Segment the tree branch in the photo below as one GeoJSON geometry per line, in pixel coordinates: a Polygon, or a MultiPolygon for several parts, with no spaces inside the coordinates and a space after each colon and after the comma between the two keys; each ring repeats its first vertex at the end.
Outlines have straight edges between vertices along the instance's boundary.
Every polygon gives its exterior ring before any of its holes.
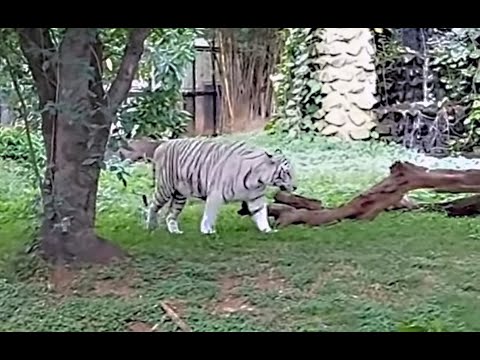
{"type": "MultiPolygon", "coordinates": [[[[362,193],[347,203],[337,208],[312,210],[290,206],[284,209],[272,208],[271,215],[277,217],[277,223],[281,226],[286,226],[292,224],[306,224],[313,226],[331,224],[344,219],[372,220],[381,212],[392,207],[402,208],[401,207],[413,208],[417,206],[404,197],[406,193],[416,189],[432,189],[450,192],[473,192],[480,193],[480,170],[469,170],[429,169],[406,162],[397,162],[390,167],[390,175],[366,191],[362,193]]],[[[300,202],[296,195],[284,194],[281,199],[284,204],[288,205],[300,202]]],[[[247,214],[244,204],[242,209],[237,212],[241,215],[247,214]]],[[[466,209],[470,212],[476,210],[466,209]]]]}
{"type": "Polygon", "coordinates": [[[112,112],[114,112],[126,98],[130,89],[133,79],[137,71],[139,62],[144,50],[144,42],[152,29],[150,28],[135,28],[130,31],[127,45],[125,49],[123,58],[117,74],[107,95],[109,106],[112,112]]]}
{"type": "MultiPolygon", "coordinates": [[[[19,36],[19,41],[22,52],[26,59],[36,87],[39,100],[40,109],[45,110],[47,102],[55,102],[56,98],[57,74],[56,75],[57,64],[52,63],[56,54],[56,48],[51,37],[49,28],[19,28],[15,29],[19,36]]],[[[55,115],[45,111],[42,111],[42,128],[48,163],[48,169],[53,165],[53,156],[55,144],[54,137],[55,125],[55,115]]],[[[53,173],[47,176],[53,184],[53,173]]]]}
{"type": "Polygon", "coordinates": [[[33,78],[37,87],[41,105],[45,105],[49,101],[55,101],[55,96],[56,75],[53,66],[48,66],[44,65],[47,61],[51,60],[55,52],[55,47],[49,33],[49,28],[17,28],[16,31],[19,35],[19,41],[22,52],[27,60],[33,78]]]}

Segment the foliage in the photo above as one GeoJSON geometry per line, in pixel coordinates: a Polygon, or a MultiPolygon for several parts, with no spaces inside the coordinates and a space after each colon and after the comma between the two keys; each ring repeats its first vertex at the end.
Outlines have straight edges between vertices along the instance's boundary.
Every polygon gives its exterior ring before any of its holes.
{"type": "Polygon", "coordinates": [[[395,80],[388,76],[391,71],[396,71],[393,68],[399,58],[404,52],[403,47],[397,37],[392,36],[394,28],[374,28],[374,36],[376,48],[375,57],[376,69],[379,81],[378,87],[382,103],[389,104],[389,96],[388,89],[392,88],[390,83],[395,80]]]}
{"type": "Polygon", "coordinates": [[[28,67],[22,54],[18,46],[17,40],[17,36],[12,29],[4,28],[0,30],[0,41],[2,45],[0,47],[0,93],[1,103],[9,106],[13,112],[13,123],[22,117],[21,104],[21,100],[24,101],[28,111],[27,115],[33,128],[38,128],[40,124],[40,114],[38,110],[38,98],[36,94],[35,89],[28,67]],[[18,94],[15,90],[11,77],[15,77],[20,88],[23,99],[20,99],[18,94]]]}
{"type": "Polygon", "coordinates": [[[455,141],[453,144],[454,149],[463,150],[469,149],[480,141],[480,98],[477,93],[479,89],[480,79],[480,28],[454,28],[442,31],[441,36],[434,38],[430,43],[433,58],[432,65],[432,69],[439,74],[440,81],[446,90],[448,98],[452,101],[470,107],[469,113],[467,117],[464,121],[467,131],[465,136],[455,141]]]}
{"type": "MultiPolygon", "coordinates": [[[[0,127],[0,159],[6,160],[7,159],[18,161],[22,163],[30,161],[29,156],[29,149],[25,129],[22,127],[0,127]]],[[[41,135],[38,133],[32,133],[32,142],[35,153],[41,161],[45,160],[43,141],[41,135]]]]}
{"type": "Polygon", "coordinates": [[[132,134],[135,126],[136,133],[140,135],[151,136],[161,138],[176,138],[186,130],[188,123],[191,119],[191,114],[179,107],[181,98],[181,93],[175,88],[169,88],[156,91],[147,91],[134,97],[131,102],[124,106],[119,115],[119,119],[124,129],[127,134],[132,134]]]}
{"type": "Polygon", "coordinates": [[[276,102],[276,112],[268,128],[274,132],[286,133],[290,137],[294,137],[300,134],[315,131],[317,120],[321,118],[321,83],[315,76],[320,66],[314,61],[317,59],[316,46],[320,40],[320,29],[308,28],[283,28],[284,46],[277,74],[271,77],[273,82],[276,102]]]}
{"type": "Polygon", "coordinates": [[[480,40],[480,28],[454,28],[450,30],[441,32],[441,36],[433,37],[429,44],[432,51],[433,60],[431,63],[433,70],[439,74],[439,80],[448,92],[449,99],[456,101],[465,101],[474,93],[480,80],[480,71],[478,71],[478,60],[480,57],[480,50],[478,40],[480,40]]]}
{"type": "Polygon", "coordinates": [[[398,326],[398,331],[401,332],[448,332],[448,327],[441,321],[435,319],[425,323],[414,322],[416,321],[404,323],[398,326]]]}
{"type": "MultiPolygon", "coordinates": [[[[461,111],[451,118],[444,120],[437,121],[438,118],[443,118],[440,112],[436,119],[434,118],[429,126],[435,126],[434,130],[440,135],[444,131],[444,136],[451,140],[454,150],[471,150],[472,146],[476,144],[480,138],[477,131],[480,112],[477,91],[480,78],[478,68],[480,55],[479,42],[480,28],[428,28],[429,37],[427,43],[428,51],[427,65],[431,74],[428,79],[427,86],[434,87],[435,99],[443,109],[463,107],[467,108],[467,117],[462,117],[461,111]],[[447,128],[442,130],[442,126],[447,128]],[[464,123],[464,127],[460,122],[464,123]]],[[[401,61],[401,56],[405,56],[405,59],[410,58],[394,29],[388,28],[376,33],[377,54],[376,59],[379,78],[378,88],[381,95],[381,104],[386,105],[392,105],[399,101],[403,102],[408,98],[413,98],[412,90],[415,86],[416,78],[406,74],[402,82],[408,82],[410,86],[406,90],[402,83],[398,84],[397,76],[407,64],[414,65],[406,60],[401,61]]],[[[422,53],[416,63],[417,68],[421,66],[423,55],[422,53]]]]}
{"type": "MultiPolygon", "coordinates": [[[[149,84],[145,93],[130,100],[119,112],[119,119],[129,134],[136,123],[140,134],[174,137],[184,131],[190,119],[190,115],[181,109],[181,86],[185,73],[186,68],[192,61],[195,54],[193,44],[194,39],[201,33],[200,29],[192,28],[158,28],[153,31],[146,43],[146,48],[138,72],[138,78],[145,81],[149,84]]],[[[16,118],[20,118],[19,99],[14,89],[10,78],[12,73],[21,85],[22,95],[28,107],[28,115],[32,120],[33,127],[38,127],[39,123],[38,101],[28,68],[17,44],[17,35],[10,29],[1,29],[0,36],[2,43],[0,50],[0,95],[5,102],[11,104],[16,118]],[[10,62],[14,67],[11,74],[6,65],[5,56],[9,57],[10,62]]],[[[121,62],[128,33],[128,28],[105,28],[100,30],[100,36],[104,44],[104,77],[107,82],[112,80],[121,62]]],[[[58,43],[64,29],[51,29],[52,38],[58,43]]]]}
{"type": "MultiPolygon", "coordinates": [[[[139,67],[139,78],[149,80],[149,90],[135,99],[131,103],[120,110],[120,117],[127,133],[132,134],[132,130],[137,131],[141,134],[158,135],[174,137],[183,132],[190,118],[188,114],[180,108],[181,88],[185,68],[194,58],[193,39],[200,33],[195,29],[155,29],[147,40],[145,53],[139,67]]],[[[21,118],[20,99],[13,86],[12,75],[19,85],[22,98],[26,106],[27,116],[34,128],[39,128],[40,113],[38,109],[38,99],[28,67],[18,45],[18,35],[11,29],[0,29],[0,37],[2,44],[0,51],[0,95],[4,101],[13,106],[14,118],[21,118]],[[11,66],[7,67],[7,61],[11,66]]],[[[128,29],[124,28],[100,28],[100,36],[103,42],[104,60],[104,78],[107,82],[112,81],[122,60],[128,29]]],[[[25,135],[19,127],[12,130],[6,130],[2,135],[7,140],[10,148],[6,150],[7,142],[2,142],[3,148],[0,155],[3,158],[15,158],[28,159],[25,135]]],[[[114,172],[118,179],[125,183],[126,172],[120,163],[109,161],[103,168],[114,172]]],[[[34,144],[35,150],[43,161],[44,151],[39,135],[35,135],[34,144]],[[42,147],[39,153],[38,145],[42,147]]],[[[57,47],[62,37],[63,29],[50,29],[50,34],[57,47]]],[[[110,143],[117,143],[121,136],[115,136],[110,143]]],[[[40,162],[39,166],[44,166],[44,161],[40,162]]]]}
{"type": "MultiPolygon", "coordinates": [[[[15,164],[2,165],[0,160],[0,303],[0,331],[127,331],[133,328],[132,323],[142,324],[145,329],[155,328],[159,331],[179,331],[158,305],[160,299],[166,299],[180,317],[196,331],[480,331],[480,312],[476,295],[478,291],[474,275],[480,271],[480,225],[476,219],[446,219],[443,215],[422,212],[406,213],[387,213],[372,222],[345,222],[332,226],[315,229],[302,226],[293,226],[268,235],[258,234],[251,219],[237,217],[238,204],[227,205],[219,214],[219,235],[209,240],[197,235],[202,208],[202,204],[188,204],[180,220],[186,233],[181,237],[166,234],[164,228],[154,233],[145,232],[141,220],[139,194],[150,191],[150,168],[142,164],[132,168],[131,186],[124,188],[111,173],[103,172],[100,184],[98,228],[103,236],[114,239],[134,257],[133,261],[108,268],[93,268],[78,272],[64,271],[67,281],[53,282],[58,276],[48,277],[47,270],[24,253],[25,246],[34,235],[30,225],[32,191],[28,191],[23,174],[15,164]],[[22,256],[14,256],[21,249],[22,256]]],[[[460,159],[431,159],[395,146],[362,142],[348,143],[318,136],[311,142],[301,137],[293,140],[285,139],[282,135],[262,136],[242,135],[247,141],[273,149],[281,146],[299,164],[300,192],[308,196],[319,197],[328,204],[339,204],[378,180],[387,171],[392,159],[410,159],[425,165],[431,160],[435,166],[455,166],[460,159]]],[[[469,160],[463,167],[480,167],[479,161],[469,160]]]]}
{"type": "Polygon", "coordinates": [[[139,70],[139,78],[149,83],[145,92],[132,98],[120,111],[119,118],[127,133],[131,132],[135,124],[138,134],[161,137],[175,138],[185,131],[191,118],[189,113],[182,109],[182,84],[187,67],[191,64],[195,56],[194,41],[201,33],[196,28],[165,28],[163,29],[156,29],[146,43],[145,55],[139,70]]]}

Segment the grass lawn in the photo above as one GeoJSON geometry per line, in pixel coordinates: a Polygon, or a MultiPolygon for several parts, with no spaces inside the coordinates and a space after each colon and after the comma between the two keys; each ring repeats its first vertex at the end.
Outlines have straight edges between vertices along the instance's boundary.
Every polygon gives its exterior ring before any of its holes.
{"type": "MultiPolygon", "coordinates": [[[[480,283],[476,275],[480,270],[480,221],[476,219],[449,219],[439,214],[423,212],[392,212],[383,214],[371,222],[346,221],[333,226],[314,228],[292,226],[272,234],[259,234],[251,220],[237,216],[238,203],[223,207],[217,223],[217,236],[203,237],[198,230],[203,206],[198,201],[187,206],[180,221],[184,235],[169,235],[164,228],[149,234],[143,227],[141,193],[148,193],[151,182],[148,168],[143,165],[134,166],[127,189],[109,172],[102,175],[98,209],[98,232],[117,243],[134,256],[129,262],[107,268],[87,269],[75,272],[63,269],[48,270],[35,258],[24,253],[33,238],[35,222],[34,192],[24,170],[15,164],[2,162],[0,168],[0,331],[150,331],[178,331],[176,325],[166,315],[159,303],[165,302],[195,331],[480,331],[480,283]]],[[[340,204],[385,176],[392,161],[398,159],[416,161],[428,166],[457,166],[454,160],[431,160],[397,148],[365,143],[346,144],[324,139],[288,142],[258,134],[244,137],[269,149],[280,148],[289,155],[297,166],[299,178],[299,194],[320,198],[330,205],[340,204]]],[[[438,195],[417,191],[412,196],[418,200],[440,199],[438,195]]]]}

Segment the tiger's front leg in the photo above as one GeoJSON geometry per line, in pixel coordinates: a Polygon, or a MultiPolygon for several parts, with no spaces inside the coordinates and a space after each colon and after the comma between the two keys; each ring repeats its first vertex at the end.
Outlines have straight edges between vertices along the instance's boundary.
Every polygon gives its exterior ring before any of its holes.
{"type": "Polygon", "coordinates": [[[215,224],[219,209],[223,202],[222,198],[220,194],[213,193],[207,197],[204,209],[204,211],[201,223],[200,231],[204,234],[215,234],[215,224]]]}
{"type": "Polygon", "coordinates": [[[266,197],[262,196],[258,198],[248,201],[247,204],[249,211],[252,215],[251,216],[257,227],[261,232],[269,233],[270,232],[276,232],[276,230],[272,230],[268,221],[268,216],[267,203],[265,198],[266,197]]]}

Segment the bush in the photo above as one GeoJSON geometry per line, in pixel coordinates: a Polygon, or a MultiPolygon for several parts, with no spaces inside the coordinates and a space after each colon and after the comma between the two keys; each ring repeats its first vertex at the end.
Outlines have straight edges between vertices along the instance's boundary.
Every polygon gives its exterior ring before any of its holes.
{"type": "Polygon", "coordinates": [[[173,90],[149,92],[135,97],[129,105],[125,106],[119,117],[126,133],[131,134],[136,124],[138,135],[145,136],[175,138],[182,134],[186,129],[191,118],[190,114],[179,107],[179,100],[181,100],[181,92],[173,90]]]}
{"type": "MultiPolygon", "coordinates": [[[[0,159],[7,160],[11,160],[23,162],[30,162],[30,152],[26,130],[21,127],[11,127],[1,128],[0,126],[0,159]]],[[[45,159],[43,141],[41,135],[37,133],[32,133],[31,135],[33,148],[36,156],[37,161],[41,161],[45,159]]]]}
{"type": "Polygon", "coordinates": [[[322,107],[321,83],[318,79],[317,73],[319,69],[317,49],[322,29],[314,28],[287,28],[283,31],[284,41],[284,47],[278,67],[278,73],[271,77],[273,83],[276,106],[276,110],[272,120],[265,129],[271,132],[283,133],[292,138],[306,133],[317,131],[319,119],[323,116],[322,107]]]}
{"type": "Polygon", "coordinates": [[[125,133],[131,135],[135,128],[135,134],[142,136],[150,136],[164,138],[175,138],[182,134],[191,120],[191,115],[182,109],[182,83],[188,67],[195,58],[194,39],[202,33],[199,29],[191,28],[182,28],[170,29],[164,28],[153,32],[145,46],[144,65],[139,70],[139,77],[149,84],[142,95],[136,96],[125,104],[119,112],[118,117],[125,133]]]}

